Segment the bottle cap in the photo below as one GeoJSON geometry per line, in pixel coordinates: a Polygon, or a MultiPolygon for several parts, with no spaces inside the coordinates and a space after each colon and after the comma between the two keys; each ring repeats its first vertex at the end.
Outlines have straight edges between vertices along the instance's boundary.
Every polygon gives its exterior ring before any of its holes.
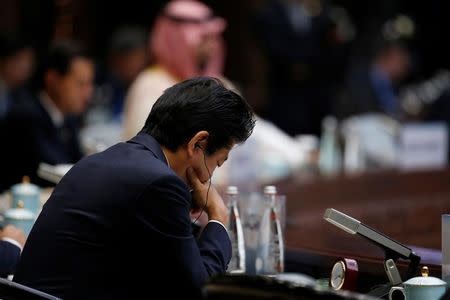
{"type": "Polygon", "coordinates": [[[235,186],[228,186],[226,192],[226,193],[230,195],[234,195],[238,194],[238,188],[235,186]]]}
{"type": "Polygon", "coordinates": [[[277,194],[277,191],[276,186],[270,185],[269,186],[265,186],[264,189],[264,194],[277,194]]]}

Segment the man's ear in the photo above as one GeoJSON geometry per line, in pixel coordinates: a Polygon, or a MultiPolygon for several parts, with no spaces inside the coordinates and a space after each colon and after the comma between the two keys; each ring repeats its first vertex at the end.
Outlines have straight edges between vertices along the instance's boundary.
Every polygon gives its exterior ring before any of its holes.
{"type": "Polygon", "coordinates": [[[209,133],[206,131],[200,131],[195,134],[187,144],[187,150],[189,157],[193,157],[199,153],[204,153],[202,152],[206,150],[208,137],[209,137],[209,133]]]}

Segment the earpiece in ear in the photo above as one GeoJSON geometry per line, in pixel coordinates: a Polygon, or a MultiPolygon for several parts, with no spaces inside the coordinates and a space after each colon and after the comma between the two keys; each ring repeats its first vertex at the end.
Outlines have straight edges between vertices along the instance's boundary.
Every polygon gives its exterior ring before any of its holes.
{"type": "Polygon", "coordinates": [[[195,147],[200,149],[202,150],[204,149],[200,146],[201,145],[197,143],[196,142],[195,147]]]}

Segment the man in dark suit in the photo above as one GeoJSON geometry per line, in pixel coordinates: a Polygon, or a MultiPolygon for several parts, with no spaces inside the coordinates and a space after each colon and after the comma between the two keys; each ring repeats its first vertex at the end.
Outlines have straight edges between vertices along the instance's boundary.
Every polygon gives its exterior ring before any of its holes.
{"type": "Polygon", "coordinates": [[[79,124],[77,118],[86,108],[92,94],[94,71],[92,62],[75,42],[64,41],[53,45],[43,63],[38,73],[38,81],[35,97],[24,99],[15,103],[5,121],[6,141],[2,149],[5,153],[2,157],[4,170],[1,181],[6,188],[18,182],[25,175],[30,176],[32,181],[41,185],[50,184],[38,178],[36,173],[39,163],[44,162],[52,165],[77,162],[82,156],[78,139],[79,124]]]}
{"type": "Polygon", "coordinates": [[[358,63],[350,69],[348,78],[343,91],[335,103],[334,112],[341,120],[353,116],[368,113],[382,113],[397,119],[401,118],[401,110],[397,95],[397,89],[399,84],[409,75],[411,67],[411,54],[406,44],[401,40],[393,40],[391,41],[383,40],[374,47],[372,56],[367,64],[366,62],[358,63]]]}
{"type": "Polygon", "coordinates": [[[227,89],[216,78],[200,77],[181,82],[166,90],[155,103],[141,132],[126,143],[119,143],[100,153],[86,157],[76,164],[62,179],[45,205],[28,238],[14,280],[18,282],[66,299],[125,299],[150,298],[160,294],[169,299],[173,296],[182,295],[190,299],[200,298],[202,287],[210,276],[225,272],[231,256],[231,244],[225,227],[228,217],[226,208],[219,194],[211,184],[210,179],[216,167],[220,167],[226,160],[233,145],[244,142],[250,135],[255,123],[253,113],[247,102],[234,92],[227,89]],[[205,212],[209,219],[198,239],[192,234],[191,223],[194,213],[205,212]]]}

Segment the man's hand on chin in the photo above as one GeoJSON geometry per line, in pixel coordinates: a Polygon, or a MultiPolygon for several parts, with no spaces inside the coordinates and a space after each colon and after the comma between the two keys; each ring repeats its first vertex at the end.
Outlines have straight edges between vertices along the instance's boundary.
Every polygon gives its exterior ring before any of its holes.
{"type": "Polygon", "coordinates": [[[192,222],[196,221],[197,219],[196,224],[197,225],[203,228],[205,226],[206,226],[209,220],[208,214],[204,211],[203,210],[203,213],[201,209],[192,209],[190,214],[192,222]]]}

